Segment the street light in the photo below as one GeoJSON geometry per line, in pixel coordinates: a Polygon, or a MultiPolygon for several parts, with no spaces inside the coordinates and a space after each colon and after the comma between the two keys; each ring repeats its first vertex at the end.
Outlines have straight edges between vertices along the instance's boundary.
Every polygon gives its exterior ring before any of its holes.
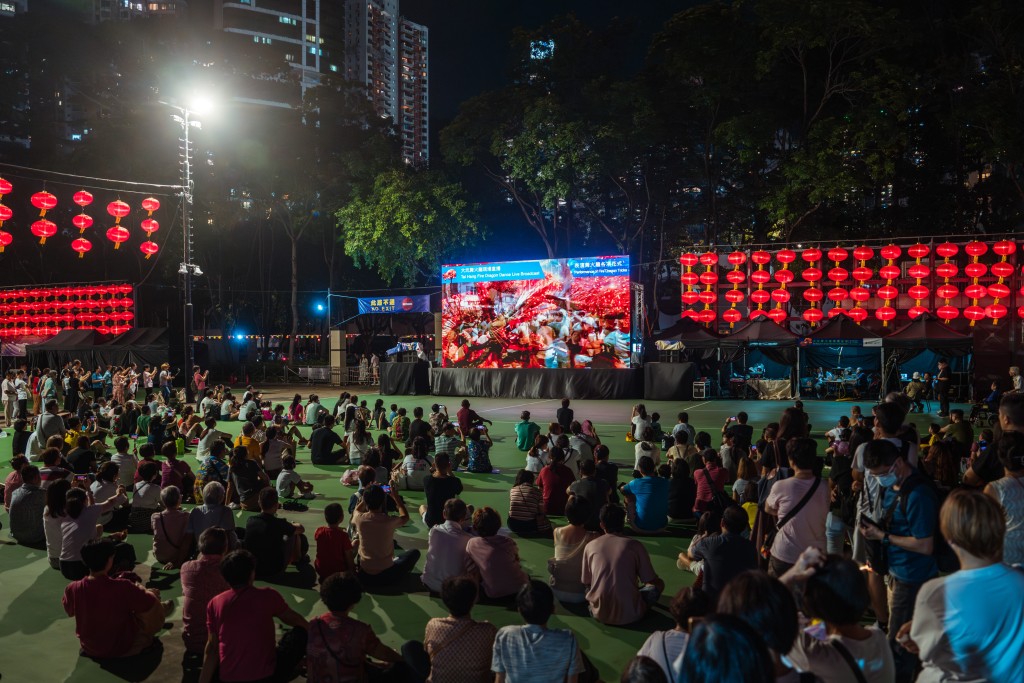
{"type": "MultiPolygon", "coordinates": [[[[182,133],[180,149],[183,243],[182,261],[177,272],[183,277],[184,309],[184,367],[190,378],[194,361],[193,322],[192,278],[203,274],[200,268],[193,261],[193,244],[192,221],[193,193],[194,187],[191,168],[191,147],[190,132],[192,128],[201,130],[201,122],[195,119],[194,115],[209,111],[211,104],[209,98],[195,96],[189,106],[180,106],[164,101],[160,103],[179,113],[171,116],[173,120],[181,125],[182,133]]],[[[186,380],[186,403],[194,403],[195,399],[190,380],[186,380]]]]}

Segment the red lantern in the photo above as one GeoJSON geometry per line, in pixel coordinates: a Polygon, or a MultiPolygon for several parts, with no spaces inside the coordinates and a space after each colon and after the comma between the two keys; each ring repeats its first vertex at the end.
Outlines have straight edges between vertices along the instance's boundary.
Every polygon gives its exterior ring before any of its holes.
{"type": "Polygon", "coordinates": [[[821,260],[822,254],[821,250],[816,248],[811,248],[803,250],[801,256],[804,260],[810,263],[821,260]]]}
{"type": "Polygon", "coordinates": [[[829,319],[842,315],[847,315],[848,311],[838,306],[836,306],[829,310],[828,315],[829,319]]]}
{"type": "Polygon", "coordinates": [[[804,311],[803,310],[802,317],[813,325],[822,320],[824,316],[821,310],[816,308],[812,308],[804,311]]]}
{"type": "Polygon", "coordinates": [[[149,216],[160,208],[160,203],[157,199],[152,197],[148,197],[142,201],[141,205],[143,210],[147,211],[149,216]]]}
{"type": "Polygon", "coordinates": [[[745,263],[747,258],[745,254],[741,251],[734,251],[728,255],[728,262],[733,265],[741,265],[745,263]]]}
{"type": "Polygon", "coordinates": [[[820,302],[824,297],[822,290],[817,288],[812,287],[807,289],[803,293],[803,298],[808,301],[814,303],[820,302]]]}
{"type": "Polygon", "coordinates": [[[690,253],[685,253],[681,255],[680,260],[681,264],[687,267],[692,267],[697,265],[698,261],[696,254],[690,253]]]}
{"type": "Polygon", "coordinates": [[[706,305],[714,304],[717,300],[717,296],[714,292],[710,291],[703,291],[698,294],[698,300],[706,305]]]}
{"type": "Polygon", "coordinates": [[[80,233],[84,233],[85,230],[93,225],[93,220],[88,214],[81,213],[72,217],[72,224],[80,230],[80,233]]]}
{"type": "Polygon", "coordinates": [[[701,264],[707,267],[713,266],[718,263],[718,256],[714,253],[708,252],[700,255],[699,260],[701,264]]]}
{"type": "Polygon", "coordinates": [[[892,280],[899,278],[900,274],[900,270],[898,266],[890,265],[880,267],[879,274],[883,279],[892,280]]]}
{"type": "Polygon", "coordinates": [[[890,245],[882,248],[880,251],[882,258],[889,260],[893,260],[899,258],[902,253],[902,249],[895,245],[890,245]]]}
{"type": "Polygon", "coordinates": [[[908,248],[907,252],[910,257],[918,260],[927,257],[930,252],[930,248],[926,244],[917,243],[908,248]]]}
{"type": "Polygon", "coordinates": [[[985,310],[981,307],[976,305],[972,305],[964,309],[963,313],[965,317],[972,321],[972,323],[985,319],[985,310]]]}
{"type": "Polygon", "coordinates": [[[1024,305],[1023,305],[1018,308],[1017,314],[1018,313],[1018,318],[1024,319],[1024,305]]]}
{"type": "Polygon", "coordinates": [[[13,236],[9,233],[5,231],[0,231],[0,253],[3,253],[5,248],[11,244],[13,240],[13,236]]]}
{"type": "Polygon", "coordinates": [[[908,295],[913,299],[918,301],[927,298],[931,292],[928,287],[921,285],[910,286],[908,290],[908,295]]]}
{"type": "Polygon", "coordinates": [[[967,276],[976,279],[984,276],[987,271],[987,265],[980,263],[970,263],[965,266],[964,271],[967,276]]]}
{"type": "Polygon", "coordinates": [[[718,277],[716,273],[712,271],[707,271],[699,274],[699,281],[706,285],[714,285],[718,283],[718,277]]]}
{"type": "Polygon", "coordinates": [[[879,308],[875,311],[875,315],[878,320],[882,320],[885,325],[896,317],[896,310],[889,306],[884,306],[879,308]]]}
{"type": "Polygon", "coordinates": [[[40,210],[40,217],[45,216],[46,212],[54,208],[57,203],[57,198],[51,193],[45,191],[41,191],[32,195],[31,200],[32,205],[40,210]]]}
{"type": "Polygon", "coordinates": [[[778,303],[785,303],[789,302],[790,298],[790,292],[784,289],[777,289],[771,292],[771,296],[772,300],[778,303]]]}
{"type": "Polygon", "coordinates": [[[862,303],[867,301],[871,298],[870,290],[860,287],[850,289],[850,297],[857,302],[862,303]]]}
{"type": "Polygon", "coordinates": [[[756,251],[751,254],[751,259],[755,264],[760,265],[765,265],[771,262],[771,256],[768,252],[764,251],[756,251]]]}
{"type": "Polygon", "coordinates": [[[0,227],[6,221],[11,219],[13,215],[13,211],[8,207],[6,205],[0,204],[0,227]]]}
{"type": "Polygon", "coordinates": [[[874,251],[871,247],[863,246],[861,247],[855,248],[853,252],[855,260],[863,262],[872,259],[874,256],[874,251]]]}
{"type": "Polygon", "coordinates": [[[87,191],[83,190],[80,190],[73,195],[73,202],[77,205],[84,208],[86,206],[90,205],[93,201],[93,195],[87,191]]]}
{"type": "Polygon", "coordinates": [[[866,267],[858,267],[853,270],[852,276],[855,281],[861,282],[865,282],[871,279],[873,275],[873,270],[866,267]]]}
{"type": "Polygon", "coordinates": [[[993,246],[993,251],[1002,257],[1005,257],[1011,255],[1016,252],[1016,242],[1005,240],[995,243],[993,246]]]}
{"type": "Polygon", "coordinates": [[[919,264],[909,266],[908,271],[908,275],[911,277],[919,280],[928,277],[930,274],[930,269],[927,265],[919,264]]]}
{"type": "Polygon", "coordinates": [[[817,268],[806,268],[801,274],[801,276],[805,281],[810,282],[816,282],[822,279],[822,271],[817,268]]]}
{"type": "Polygon", "coordinates": [[[936,247],[936,254],[943,258],[947,259],[956,256],[959,251],[959,247],[956,245],[948,242],[944,242],[936,247]]]}
{"type": "Polygon", "coordinates": [[[706,310],[699,311],[697,315],[697,319],[701,322],[707,324],[714,322],[717,316],[715,311],[712,309],[704,309],[706,310]]]}
{"type": "Polygon", "coordinates": [[[935,271],[937,276],[947,279],[957,276],[958,268],[955,264],[949,263],[944,263],[936,266],[935,271]]]}
{"type": "Polygon", "coordinates": [[[754,303],[758,304],[762,304],[766,303],[771,299],[771,295],[769,291],[765,290],[756,290],[750,293],[750,300],[754,303]]]}
{"type": "Polygon", "coordinates": [[[120,244],[128,240],[130,236],[129,232],[126,228],[116,225],[108,229],[106,233],[107,239],[115,243],[115,250],[119,248],[120,244]]]}
{"type": "Polygon", "coordinates": [[[760,317],[769,317],[769,312],[761,309],[757,309],[749,311],[749,317],[751,320],[755,320],[760,317]]]}
{"type": "Polygon", "coordinates": [[[915,319],[921,315],[929,313],[928,307],[917,305],[912,307],[908,311],[908,315],[911,319],[915,319]]]}
{"type": "Polygon", "coordinates": [[[698,302],[698,294],[693,291],[682,292],[682,300],[684,304],[688,305],[692,305],[698,302]]]}
{"type": "Polygon", "coordinates": [[[686,272],[681,275],[681,281],[684,285],[691,286],[698,284],[699,280],[698,274],[691,272],[686,272]]]}
{"type": "Polygon", "coordinates": [[[159,223],[154,219],[148,218],[141,221],[140,225],[141,229],[149,235],[159,230],[159,223]]]}
{"type": "Polygon", "coordinates": [[[768,311],[767,315],[776,323],[780,325],[787,321],[789,317],[788,311],[780,308],[776,308],[768,311]]]}
{"type": "Polygon", "coordinates": [[[743,301],[746,295],[740,290],[729,290],[725,292],[724,297],[726,301],[732,304],[737,304],[743,301]]]}
{"type": "Polygon", "coordinates": [[[40,238],[40,244],[45,244],[47,238],[51,237],[56,234],[57,228],[56,224],[51,221],[45,219],[41,219],[34,222],[31,227],[31,232],[36,236],[40,238]]]}
{"type": "Polygon", "coordinates": [[[937,296],[943,299],[949,300],[959,295],[959,289],[955,286],[946,284],[938,287],[936,291],[937,296]]]}
{"type": "Polygon", "coordinates": [[[796,259],[796,255],[794,251],[788,249],[784,249],[777,252],[776,257],[778,261],[784,264],[788,264],[794,262],[796,259]]]}
{"type": "Polygon", "coordinates": [[[967,297],[971,299],[979,299],[985,297],[987,294],[987,289],[984,285],[976,284],[970,284],[964,290],[967,297]]]}
{"type": "Polygon", "coordinates": [[[736,285],[743,283],[746,279],[746,275],[742,271],[736,270],[731,270],[726,275],[726,280],[730,283],[736,285]]]}
{"type": "Polygon", "coordinates": [[[85,253],[92,249],[92,244],[88,239],[82,238],[78,238],[72,241],[72,248],[74,251],[79,253],[79,258],[84,258],[85,253]]]}
{"type": "Polygon", "coordinates": [[[828,279],[838,283],[847,280],[849,276],[847,269],[836,267],[829,270],[828,275],[828,279]]]}
{"type": "Polygon", "coordinates": [[[4,178],[0,177],[0,199],[4,195],[8,194],[12,192],[13,188],[12,184],[4,178]]]}
{"type": "Polygon", "coordinates": [[[993,264],[990,268],[992,275],[999,278],[1007,278],[1012,277],[1014,269],[1012,265],[1006,262],[1001,261],[993,264]]]}
{"type": "Polygon", "coordinates": [[[964,249],[967,254],[975,258],[982,256],[987,252],[988,248],[985,243],[977,241],[973,241],[965,245],[964,249]]]}
{"type": "Polygon", "coordinates": [[[997,283],[990,285],[987,289],[988,296],[996,299],[1007,298],[1010,296],[1010,288],[1006,285],[1002,283],[997,283]]]}
{"type": "Polygon", "coordinates": [[[734,309],[729,309],[724,311],[722,316],[724,321],[729,323],[731,327],[737,322],[742,319],[742,315],[738,310],[734,309]]]}
{"type": "Polygon", "coordinates": [[[898,291],[895,286],[886,285],[879,288],[876,293],[877,297],[886,301],[894,299],[898,296],[898,291]]]}
{"type": "Polygon", "coordinates": [[[795,275],[792,271],[784,269],[780,269],[775,271],[774,276],[775,280],[780,283],[785,284],[791,283],[795,279],[795,275]]]}
{"type": "Polygon", "coordinates": [[[771,279],[771,275],[768,271],[764,270],[758,270],[751,272],[750,278],[752,282],[761,285],[768,283],[771,279]]]}
{"type": "Polygon", "coordinates": [[[985,307],[985,316],[997,321],[1003,318],[1008,314],[1008,310],[1006,306],[1002,304],[992,304],[985,307]]]}
{"type": "Polygon", "coordinates": [[[108,204],[107,209],[108,214],[109,214],[115,218],[115,224],[119,224],[121,218],[127,216],[130,212],[130,206],[126,203],[120,200],[116,200],[108,204]]]}
{"type": "Polygon", "coordinates": [[[842,302],[848,298],[849,294],[847,290],[842,288],[836,287],[837,288],[830,289],[827,296],[832,301],[836,303],[842,302]]]}
{"type": "Polygon", "coordinates": [[[840,262],[846,260],[848,257],[848,250],[838,247],[829,250],[827,254],[829,260],[836,262],[840,262]]]}

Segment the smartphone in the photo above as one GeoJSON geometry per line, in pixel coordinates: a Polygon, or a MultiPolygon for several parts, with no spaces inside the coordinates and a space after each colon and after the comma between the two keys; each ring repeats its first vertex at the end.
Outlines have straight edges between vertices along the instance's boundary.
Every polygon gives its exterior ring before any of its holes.
{"type": "Polygon", "coordinates": [[[867,516],[862,514],[860,520],[860,524],[864,526],[872,526],[881,529],[881,527],[876,521],[871,518],[867,516]]]}
{"type": "Polygon", "coordinates": [[[736,421],[737,419],[737,417],[736,416],[732,416],[728,419],[731,421],[736,421]]]}
{"type": "Polygon", "coordinates": [[[76,475],[75,478],[76,481],[84,482],[88,482],[89,480],[89,476],[87,475],[76,475]]]}
{"type": "Polygon", "coordinates": [[[390,493],[391,491],[391,486],[389,485],[382,485],[382,487],[381,487],[385,493],[390,493]]]}

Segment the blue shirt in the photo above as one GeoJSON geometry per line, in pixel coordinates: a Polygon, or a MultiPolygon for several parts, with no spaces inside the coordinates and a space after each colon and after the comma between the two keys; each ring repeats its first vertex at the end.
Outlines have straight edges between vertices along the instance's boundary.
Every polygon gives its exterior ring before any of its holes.
{"type": "Polygon", "coordinates": [[[625,485],[623,490],[636,498],[636,518],[633,525],[647,531],[656,531],[664,528],[668,522],[668,499],[670,484],[669,480],[661,477],[653,476],[646,476],[639,479],[634,479],[625,485]]]}
{"type": "MultiPolygon", "coordinates": [[[[898,496],[888,530],[891,535],[910,537],[921,539],[935,536],[937,532],[938,508],[938,499],[931,487],[923,481],[915,483],[908,496],[898,496]]],[[[938,575],[938,567],[933,555],[926,555],[890,545],[888,549],[889,571],[898,580],[909,583],[922,583],[938,575]]],[[[914,477],[922,477],[915,472],[914,477]]],[[[907,480],[902,486],[907,486],[907,480]]]]}
{"type": "Polygon", "coordinates": [[[502,627],[497,633],[493,648],[491,670],[497,673],[505,673],[507,683],[563,683],[567,677],[581,673],[583,669],[582,661],[574,634],[570,630],[558,629],[545,629],[540,626],[527,624],[502,627]]]}

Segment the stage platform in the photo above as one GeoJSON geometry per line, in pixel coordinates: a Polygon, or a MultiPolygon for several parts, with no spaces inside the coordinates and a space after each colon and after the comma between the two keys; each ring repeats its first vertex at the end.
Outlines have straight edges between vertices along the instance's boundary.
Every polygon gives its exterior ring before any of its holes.
{"type": "Polygon", "coordinates": [[[465,396],[499,398],[562,399],[625,399],[643,397],[643,369],[496,369],[436,368],[430,369],[430,392],[439,396],[465,396]]]}

